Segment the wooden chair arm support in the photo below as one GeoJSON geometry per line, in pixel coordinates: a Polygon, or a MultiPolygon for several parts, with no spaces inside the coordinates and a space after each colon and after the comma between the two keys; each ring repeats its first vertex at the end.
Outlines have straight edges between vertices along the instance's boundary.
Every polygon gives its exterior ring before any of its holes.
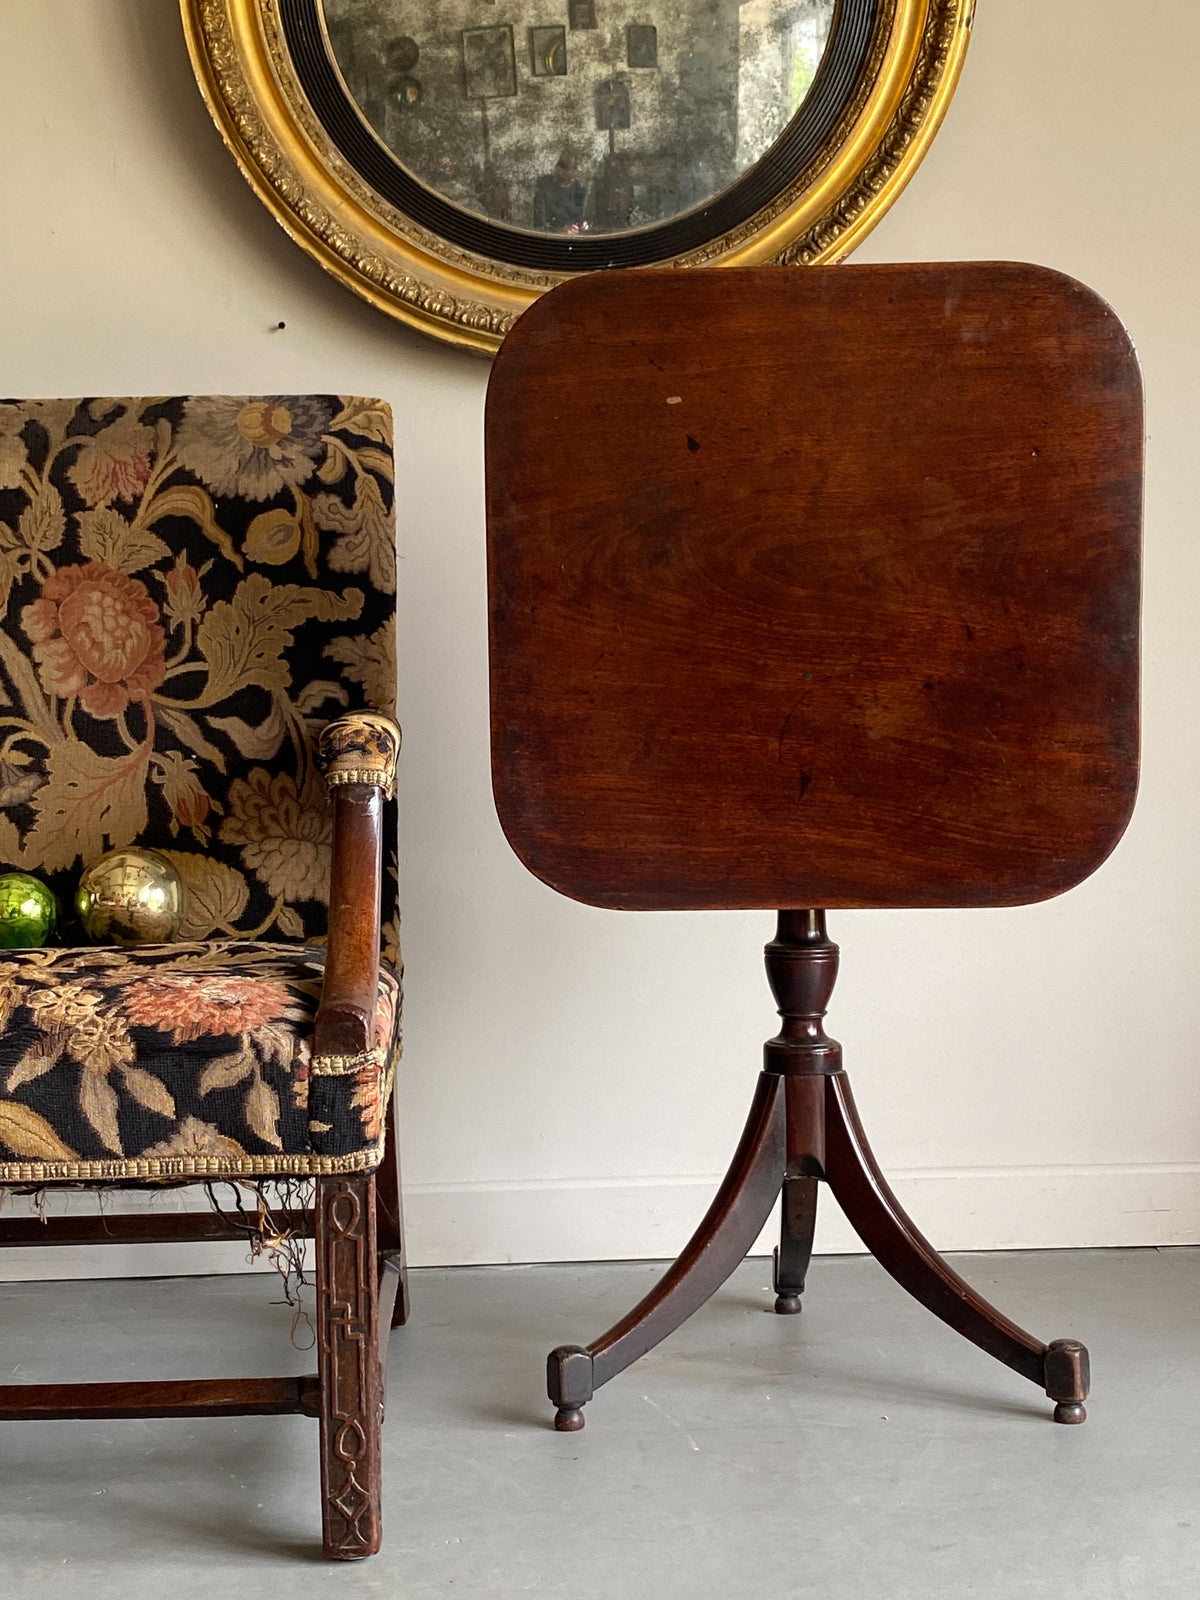
{"type": "Polygon", "coordinates": [[[382,793],[378,786],[348,782],[333,789],[334,814],[327,953],[323,988],[314,1028],[314,1055],[357,1056],[371,1048],[378,984],[381,915],[382,793]]]}

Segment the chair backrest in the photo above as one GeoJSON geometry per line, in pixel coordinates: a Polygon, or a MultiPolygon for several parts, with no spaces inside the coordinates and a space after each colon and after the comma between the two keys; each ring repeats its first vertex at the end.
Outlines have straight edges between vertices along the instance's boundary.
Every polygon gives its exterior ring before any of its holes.
{"type": "MultiPolygon", "coordinates": [[[[0,865],[44,875],[68,907],[79,870],[110,848],[136,841],[164,851],[181,873],[189,895],[183,937],[313,938],[325,934],[331,812],[312,754],[319,726],[348,709],[393,710],[395,694],[395,575],[391,412],[378,400],[315,395],[9,401],[0,409],[0,865]]],[[[385,948],[396,944],[395,855],[385,865],[385,948]]]]}
{"type": "Polygon", "coordinates": [[[525,865],[563,892],[599,905],[651,908],[1003,905],[1037,900],[1071,887],[1099,864],[1125,828],[1136,790],[1142,407],[1138,366],[1122,324],[1095,294],[1062,275],[1017,263],[604,274],[569,282],[536,302],[507,337],[491,376],[487,415],[493,778],[501,823],[525,865]]]}

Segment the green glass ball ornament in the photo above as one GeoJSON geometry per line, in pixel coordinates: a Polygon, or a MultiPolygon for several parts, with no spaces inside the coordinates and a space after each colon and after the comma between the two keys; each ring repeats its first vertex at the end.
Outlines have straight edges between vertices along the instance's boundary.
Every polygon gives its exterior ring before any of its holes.
{"type": "Polygon", "coordinates": [[[9,949],[38,947],[46,943],[55,930],[58,912],[57,900],[51,890],[37,879],[24,873],[12,872],[0,875],[0,947],[9,949]]]}
{"type": "Polygon", "coordinates": [[[124,945],[167,942],[177,937],[185,909],[185,890],[177,870],[162,854],[152,849],[129,846],[110,851],[85,870],[80,879],[75,898],[76,915],[87,936],[95,943],[124,945]]]}

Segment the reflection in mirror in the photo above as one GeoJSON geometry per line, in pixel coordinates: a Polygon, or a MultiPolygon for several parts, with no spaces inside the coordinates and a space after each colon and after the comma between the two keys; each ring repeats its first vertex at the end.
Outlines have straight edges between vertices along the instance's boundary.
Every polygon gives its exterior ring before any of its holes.
{"type": "Polygon", "coordinates": [[[383,145],[423,184],[466,210],[494,222],[545,233],[622,233],[664,222],[708,203],[757,162],[780,136],[809,93],[829,37],[836,0],[487,0],[323,0],[324,19],[334,57],[352,99],[383,145]]]}

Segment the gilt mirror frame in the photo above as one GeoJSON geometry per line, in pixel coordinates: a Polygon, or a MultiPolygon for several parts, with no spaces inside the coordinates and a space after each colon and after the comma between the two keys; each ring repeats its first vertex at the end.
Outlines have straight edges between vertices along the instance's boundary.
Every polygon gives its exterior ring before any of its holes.
{"type": "MultiPolygon", "coordinates": [[[[418,180],[387,148],[355,104],[333,53],[322,0],[180,0],[189,52],[205,101],[246,179],[286,231],[330,273],[377,308],[449,343],[490,356],[514,321],[541,292],[575,273],[615,266],[739,266],[830,263],[847,255],[885,213],[921,160],[953,95],[969,38],[975,0],[837,0],[820,67],[794,116],[764,155],[711,200],[648,228],[570,237],[539,234],[482,217],[418,180]]],[[[630,45],[630,66],[653,62],[654,29],[640,26],[630,45]]],[[[485,19],[533,36],[515,0],[485,19]]],[[[649,0],[644,12],[664,17],[672,0],[649,0]]],[[[577,27],[575,1],[562,0],[563,21],[577,27]]],[[[544,71],[561,70],[550,54],[544,71]]]]}

